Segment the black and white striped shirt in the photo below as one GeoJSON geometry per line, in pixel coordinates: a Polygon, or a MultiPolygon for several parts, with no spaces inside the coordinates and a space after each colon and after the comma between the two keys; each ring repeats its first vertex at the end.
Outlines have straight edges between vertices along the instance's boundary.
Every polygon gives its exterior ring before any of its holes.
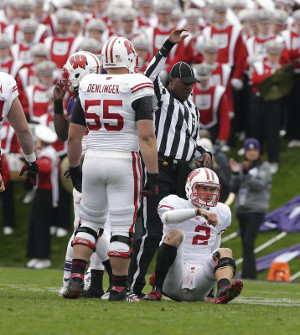
{"type": "Polygon", "coordinates": [[[150,63],[145,72],[145,74],[153,83],[157,102],[154,108],[155,113],[154,120],[154,127],[156,135],[158,149],[158,153],[164,156],[180,160],[189,161],[193,158],[199,138],[200,123],[199,122],[200,115],[198,110],[194,103],[189,100],[182,102],[174,97],[169,90],[164,87],[159,77],[159,73],[163,70],[169,51],[163,48],[160,49],[150,63]]]}

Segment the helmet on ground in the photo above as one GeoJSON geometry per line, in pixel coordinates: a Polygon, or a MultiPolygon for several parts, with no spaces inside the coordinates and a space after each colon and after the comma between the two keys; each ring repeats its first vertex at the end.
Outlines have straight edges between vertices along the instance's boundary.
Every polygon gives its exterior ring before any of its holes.
{"type": "Polygon", "coordinates": [[[221,186],[219,183],[219,179],[215,172],[210,169],[206,168],[197,168],[190,173],[187,179],[185,189],[187,198],[197,207],[212,207],[216,206],[220,195],[221,186]],[[209,187],[209,189],[204,191],[200,190],[200,186],[209,187]]]}
{"type": "Polygon", "coordinates": [[[124,67],[128,69],[130,73],[134,73],[137,65],[137,54],[132,42],[127,39],[123,37],[111,37],[105,44],[102,49],[101,58],[102,64],[105,69],[110,68],[120,68],[124,67]]]}
{"type": "Polygon", "coordinates": [[[83,77],[87,75],[92,73],[99,74],[101,73],[101,63],[97,56],[87,51],[78,51],[80,52],[73,53],[68,59],[62,70],[62,78],[60,82],[61,87],[66,90],[68,89],[72,92],[79,88],[79,84],[83,77]]]}

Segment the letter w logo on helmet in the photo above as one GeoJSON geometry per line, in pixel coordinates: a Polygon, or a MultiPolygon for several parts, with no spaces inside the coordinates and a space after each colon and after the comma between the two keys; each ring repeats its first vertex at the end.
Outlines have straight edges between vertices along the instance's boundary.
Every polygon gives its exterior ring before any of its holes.
{"type": "Polygon", "coordinates": [[[135,53],[135,51],[133,45],[129,40],[125,40],[124,43],[127,50],[129,56],[131,53],[135,53]]]}
{"type": "Polygon", "coordinates": [[[86,68],[87,60],[85,56],[83,55],[75,55],[71,57],[70,60],[69,60],[73,68],[76,69],[79,67],[84,69],[86,68]]]}

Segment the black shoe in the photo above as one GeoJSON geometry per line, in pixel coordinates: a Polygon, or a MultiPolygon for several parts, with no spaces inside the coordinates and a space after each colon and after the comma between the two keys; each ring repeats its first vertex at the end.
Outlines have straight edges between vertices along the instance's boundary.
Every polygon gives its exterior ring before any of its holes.
{"type": "Polygon", "coordinates": [[[80,298],[101,298],[104,293],[103,289],[98,289],[89,287],[89,289],[85,292],[80,295],[80,298]]]}
{"type": "Polygon", "coordinates": [[[219,304],[226,304],[230,301],[236,298],[241,293],[243,286],[243,282],[239,280],[236,280],[230,285],[219,290],[218,290],[214,303],[219,304]]]}
{"type": "Polygon", "coordinates": [[[143,299],[143,300],[150,301],[161,301],[162,295],[162,293],[158,291],[152,291],[146,295],[145,296],[143,299]]]}
{"type": "Polygon", "coordinates": [[[128,288],[124,288],[122,291],[118,292],[114,290],[113,291],[113,286],[109,296],[108,301],[116,301],[135,302],[140,302],[140,300],[136,294],[129,292],[128,288]]]}
{"type": "Polygon", "coordinates": [[[142,292],[138,292],[140,293],[135,293],[135,294],[140,300],[144,300],[143,299],[146,295],[146,293],[142,292]]]}
{"type": "Polygon", "coordinates": [[[64,298],[71,299],[78,299],[81,294],[83,290],[84,284],[83,280],[79,278],[70,278],[69,280],[69,284],[66,291],[63,295],[64,298]]]}

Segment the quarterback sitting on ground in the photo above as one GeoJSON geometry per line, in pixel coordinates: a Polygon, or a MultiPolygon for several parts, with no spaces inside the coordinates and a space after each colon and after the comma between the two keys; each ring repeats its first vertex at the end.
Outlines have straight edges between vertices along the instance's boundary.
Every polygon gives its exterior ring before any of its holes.
{"type": "Polygon", "coordinates": [[[179,197],[175,195],[170,195],[162,199],[158,207],[158,213],[164,225],[164,238],[158,252],[152,291],[145,296],[144,300],[160,301],[163,294],[177,301],[204,301],[211,289],[217,284],[217,293],[213,303],[225,304],[238,296],[243,288],[243,284],[239,279],[231,283],[237,268],[230,249],[226,248],[219,248],[222,233],[227,230],[231,223],[231,213],[228,206],[218,202],[221,187],[217,175],[211,170],[207,168],[198,168],[191,172],[187,179],[186,186],[186,193],[188,200],[179,197]]]}

